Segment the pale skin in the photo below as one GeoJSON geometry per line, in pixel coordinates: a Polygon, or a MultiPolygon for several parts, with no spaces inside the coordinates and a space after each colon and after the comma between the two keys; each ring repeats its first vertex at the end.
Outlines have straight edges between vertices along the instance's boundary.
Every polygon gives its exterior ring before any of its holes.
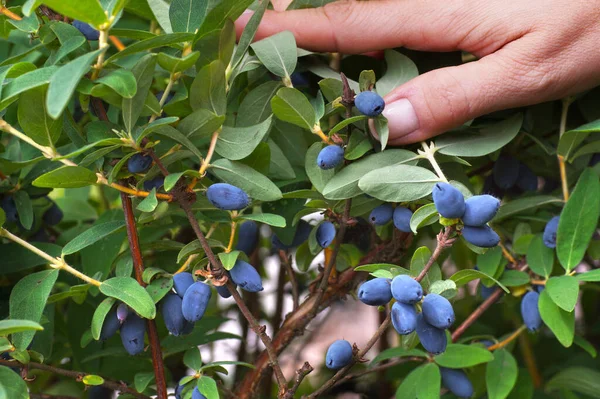
{"type": "MultiPolygon", "coordinates": [[[[564,0],[447,0],[372,0],[368,1],[339,1],[320,8],[282,11],[289,1],[273,1],[275,10],[266,13],[257,33],[256,41],[284,30],[292,30],[300,47],[315,51],[354,54],[397,47],[440,52],[461,50],[474,54],[479,60],[458,66],[442,68],[424,74],[398,87],[386,96],[386,115],[390,126],[390,145],[400,145],[418,142],[433,137],[476,117],[495,111],[553,100],[580,93],[600,84],[600,1],[564,0]]],[[[246,13],[236,23],[239,36],[250,15],[246,13]]]]}

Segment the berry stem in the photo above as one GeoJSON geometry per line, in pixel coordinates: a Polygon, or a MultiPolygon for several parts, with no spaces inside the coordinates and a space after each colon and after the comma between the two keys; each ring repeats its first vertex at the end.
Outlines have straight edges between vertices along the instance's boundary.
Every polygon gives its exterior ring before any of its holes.
{"type": "Polygon", "coordinates": [[[159,106],[160,110],[159,114],[153,114],[148,122],[151,123],[156,120],[158,116],[162,114],[164,104],[165,104],[170,92],[171,91],[174,84],[177,79],[175,74],[171,74],[169,80],[165,89],[159,101],[159,106]]]}
{"type": "Polygon", "coordinates": [[[515,340],[524,330],[525,332],[526,326],[522,325],[513,333],[505,339],[504,340],[493,345],[488,348],[491,352],[495,350],[500,349],[506,346],[511,342],[515,340]]]}
{"type": "Polygon", "coordinates": [[[13,20],[18,21],[22,20],[22,17],[14,13],[7,8],[1,5],[0,6],[0,13],[1,13],[9,18],[13,20]]]}
{"type": "Polygon", "coordinates": [[[126,48],[125,46],[120,40],[117,36],[110,35],[109,38],[109,39],[118,50],[118,51],[122,51],[126,48]]]}
{"type": "Polygon", "coordinates": [[[322,140],[325,144],[331,145],[333,143],[332,142],[327,134],[324,133],[319,125],[318,124],[314,126],[312,130],[314,134],[318,135],[322,140]]]}
{"type": "Polygon", "coordinates": [[[228,253],[230,253],[233,249],[233,244],[234,242],[237,225],[237,223],[235,220],[231,222],[231,229],[229,243],[227,247],[225,252],[228,253]]]}

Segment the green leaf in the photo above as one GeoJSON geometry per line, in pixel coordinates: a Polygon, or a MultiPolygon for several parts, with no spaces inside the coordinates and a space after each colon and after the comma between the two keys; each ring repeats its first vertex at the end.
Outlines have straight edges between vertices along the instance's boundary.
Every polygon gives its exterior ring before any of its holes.
{"type": "Polygon", "coordinates": [[[579,281],[588,282],[599,282],[600,280],[600,269],[595,269],[584,273],[576,274],[574,277],[578,279],[579,281]]]}
{"type": "Polygon", "coordinates": [[[133,98],[137,90],[137,83],[136,78],[130,70],[122,69],[118,69],[96,80],[95,83],[100,83],[113,89],[116,93],[125,98],[133,98]]]}
{"type": "MultiPolygon", "coordinates": [[[[150,89],[156,64],[156,58],[150,54],[141,58],[132,69],[133,74],[137,83],[137,87],[136,94],[131,98],[123,98],[122,105],[123,120],[126,131],[131,133],[136,122],[140,116],[144,108],[144,105],[150,89]]],[[[117,54],[123,53],[125,50],[117,54]]],[[[141,41],[136,44],[142,43],[141,41]]],[[[127,47],[131,48],[132,46],[127,47]]]]}
{"type": "MultiPolygon", "coordinates": [[[[413,254],[410,265],[410,272],[411,276],[416,277],[422,272],[429,261],[432,255],[431,251],[426,247],[424,246],[417,249],[413,254]]],[[[440,268],[438,264],[434,262],[433,264],[425,276],[421,281],[421,284],[426,291],[428,291],[431,285],[436,281],[441,280],[442,276],[440,268]]]]}
{"type": "Polygon", "coordinates": [[[410,227],[414,234],[418,234],[417,233],[418,228],[433,224],[439,220],[439,215],[435,206],[435,204],[432,203],[419,207],[413,214],[410,221],[410,227]]]}
{"type": "Polygon", "coordinates": [[[590,133],[595,133],[600,132],[600,119],[599,119],[565,132],[560,138],[557,150],[558,155],[562,155],[565,159],[571,159],[578,146],[587,138],[590,133]]]}
{"type": "Polygon", "coordinates": [[[546,392],[552,392],[563,389],[568,389],[593,398],[600,398],[600,372],[593,369],[577,366],[563,369],[556,374],[546,383],[545,388],[546,392]]]}
{"type": "Polygon", "coordinates": [[[293,88],[283,87],[278,90],[276,95],[271,100],[271,107],[275,115],[281,120],[295,125],[308,130],[312,130],[315,124],[315,112],[309,101],[303,93],[293,88]]]}
{"type": "Polygon", "coordinates": [[[400,202],[413,201],[424,197],[430,194],[435,183],[440,181],[439,177],[429,170],[418,166],[402,165],[395,165],[373,170],[361,177],[358,183],[359,188],[364,192],[380,200],[391,202],[400,202]]]}
{"type": "Polygon", "coordinates": [[[88,186],[96,183],[97,179],[95,173],[85,168],[78,166],[64,166],[46,173],[33,180],[32,185],[37,187],[54,188],[75,188],[88,186]]]}
{"type": "Polygon", "coordinates": [[[52,76],[49,83],[48,92],[46,98],[46,106],[48,114],[54,119],[58,119],[66,107],[80,80],[89,70],[95,59],[106,49],[100,49],[94,52],[88,53],[77,58],[60,67],[52,76]]]}
{"type": "MultiPolygon", "coordinates": [[[[169,16],[169,4],[164,0],[147,0],[148,5],[152,13],[162,29],[168,34],[173,33],[169,16]]],[[[111,29],[111,34],[113,31],[111,29]]]]}
{"type": "Polygon", "coordinates": [[[564,275],[566,276],[559,276],[551,277],[546,283],[545,290],[556,305],[568,312],[572,312],[575,308],[577,302],[579,291],[579,282],[576,277],[564,275]]]}
{"type": "Polygon", "coordinates": [[[199,51],[194,51],[186,56],[181,58],[170,55],[166,53],[159,53],[157,57],[157,61],[160,66],[171,73],[175,73],[184,71],[194,66],[200,55],[199,51]]]}
{"type": "Polygon", "coordinates": [[[563,203],[562,199],[556,197],[544,195],[536,196],[521,198],[502,204],[494,219],[494,222],[498,222],[508,217],[527,211],[536,211],[546,205],[554,205],[559,206],[563,203]]]}
{"type": "Polygon", "coordinates": [[[381,362],[386,360],[405,357],[418,357],[426,359],[429,355],[427,353],[421,350],[417,349],[409,349],[401,347],[395,347],[386,349],[380,353],[373,359],[369,365],[370,368],[381,362]]]}
{"type": "Polygon", "coordinates": [[[597,352],[594,346],[589,342],[588,341],[581,337],[576,335],[574,338],[574,343],[587,352],[591,357],[596,358],[597,356],[597,352]]]}
{"type": "Polygon", "coordinates": [[[565,205],[561,214],[557,234],[557,241],[556,248],[558,259],[565,270],[569,272],[581,262],[597,225],[600,214],[600,180],[597,174],[591,169],[587,167],[581,175],[577,184],[569,199],[565,205]]]}
{"type": "Polygon", "coordinates": [[[193,348],[188,350],[184,354],[183,361],[186,366],[191,369],[197,371],[201,368],[203,364],[202,361],[201,354],[198,348],[193,348]]]}
{"type": "Polygon", "coordinates": [[[103,300],[97,307],[92,318],[91,327],[91,332],[92,336],[95,340],[99,340],[103,324],[105,319],[115,302],[115,299],[108,297],[103,300]]]}
{"type": "Polygon", "coordinates": [[[441,136],[436,140],[435,144],[441,154],[465,157],[475,157],[489,154],[503,147],[507,144],[517,135],[523,123],[523,114],[516,114],[511,117],[496,123],[480,127],[474,133],[472,127],[468,128],[468,132],[462,131],[441,136]]]}
{"type": "Polygon", "coordinates": [[[264,14],[269,4],[270,3],[265,1],[260,3],[249,20],[244,29],[236,47],[231,64],[233,69],[237,68],[237,67],[242,60],[254,38],[264,14]]]}
{"type": "Polygon", "coordinates": [[[502,273],[500,280],[500,283],[507,287],[511,287],[523,285],[528,284],[530,280],[529,276],[526,272],[515,270],[507,270],[502,273]]]}
{"type": "Polygon", "coordinates": [[[217,143],[215,149],[217,153],[225,158],[232,160],[239,160],[245,158],[250,155],[269,132],[272,125],[272,118],[270,117],[255,126],[243,127],[234,127],[224,126],[220,134],[219,132],[217,143]]]}
{"type": "Polygon", "coordinates": [[[125,222],[122,220],[115,220],[91,226],[93,227],[87,229],[67,243],[62,250],[62,255],[66,256],[75,253],[114,233],[125,227],[125,222]]]}
{"type": "Polygon", "coordinates": [[[252,126],[264,121],[272,114],[271,104],[271,100],[276,93],[281,87],[281,83],[278,81],[268,81],[255,88],[246,95],[240,105],[236,122],[236,127],[252,126]]]}
{"type": "Polygon", "coordinates": [[[456,344],[448,344],[445,352],[434,357],[435,362],[440,366],[454,369],[461,368],[471,367],[479,364],[491,362],[494,358],[491,352],[486,349],[479,346],[456,344]]]}
{"type": "Polygon", "coordinates": [[[85,385],[94,386],[102,385],[104,383],[104,379],[101,377],[97,375],[88,374],[83,377],[82,381],[85,385]]]}
{"type": "Polygon", "coordinates": [[[152,299],[153,303],[158,303],[167,293],[171,291],[173,284],[173,279],[164,277],[162,278],[154,279],[146,288],[146,290],[152,299]]]}
{"type": "Polygon", "coordinates": [[[233,251],[228,253],[226,252],[220,252],[218,255],[221,262],[226,270],[231,270],[235,264],[235,263],[241,252],[236,250],[233,251]]]}
{"type": "Polygon", "coordinates": [[[535,273],[548,279],[552,271],[554,262],[554,250],[545,246],[543,242],[543,238],[541,234],[537,234],[531,241],[527,250],[526,259],[530,269],[535,273]]]}
{"type": "MultiPolygon", "coordinates": [[[[7,273],[21,272],[30,269],[34,267],[48,264],[47,260],[19,245],[15,243],[7,243],[9,244],[0,245],[0,250],[3,256],[2,263],[2,273],[7,273]]],[[[33,243],[34,246],[49,254],[54,257],[60,256],[61,251],[61,247],[54,244],[46,243],[33,243]]]]}
{"type": "Polygon", "coordinates": [[[2,208],[0,208],[0,227],[2,227],[6,221],[6,214],[2,208]]]}
{"type": "Polygon", "coordinates": [[[281,192],[277,186],[266,177],[250,167],[241,163],[224,159],[219,159],[211,164],[211,172],[215,174],[218,178],[226,182],[244,190],[251,198],[262,201],[274,201],[282,197],[281,192]]]}
{"type": "Polygon", "coordinates": [[[33,321],[27,320],[22,320],[8,319],[0,321],[0,336],[4,337],[15,333],[34,330],[35,331],[40,331],[44,328],[38,323],[33,321]]]}
{"type": "Polygon", "coordinates": [[[439,280],[434,282],[429,288],[428,292],[437,294],[449,299],[453,298],[457,293],[457,288],[456,284],[453,280],[450,279],[446,280],[439,280]]]}
{"type": "MultiPolygon", "coordinates": [[[[9,319],[17,319],[28,320],[39,323],[47,300],[50,293],[58,276],[58,269],[50,269],[39,272],[30,274],[24,277],[16,283],[11,292],[9,302],[9,319]]],[[[33,339],[35,331],[25,331],[12,335],[12,344],[19,350],[26,350],[33,339]]]]}
{"type": "Polygon", "coordinates": [[[30,230],[33,224],[34,220],[34,214],[31,200],[29,196],[25,191],[20,190],[15,193],[14,198],[19,218],[21,223],[25,229],[30,230]]]}
{"type": "Polygon", "coordinates": [[[354,116],[343,120],[336,124],[329,132],[330,135],[336,133],[344,128],[349,125],[353,123],[361,121],[367,119],[367,117],[363,115],[358,115],[360,116],[354,116]]]}
{"type": "Polygon", "coordinates": [[[501,249],[502,248],[496,247],[490,249],[483,254],[477,255],[477,266],[479,270],[486,274],[494,277],[498,277],[502,273],[505,262],[503,262],[503,257],[501,249]]]}
{"type": "Polygon", "coordinates": [[[193,110],[204,109],[208,110],[217,115],[225,115],[227,102],[226,89],[225,66],[220,60],[215,60],[201,69],[196,76],[190,88],[190,104],[193,110]]]}
{"type": "Polygon", "coordinates": [[[51,8],[56,12],[65,16],[85,22],[97,27],[107,22],[107,17],[98,0],[43,0],[44,4],[51,8]]]}
{"type": "Polygon", "coordinates": [[[502,289],[507,293],[511,292],[502,284],[491,276],[488,275],[480,271],[472,269],[465,269],[459,271],[452,276],[451,277],[452,280],[455,281],[456,285],[460,287],[460,286],[464,285],[470,281],[477,279],[488,279],[492,281],[498,285],[502,289]]]}
{"type": "Polygon", "coordinates": [[[63,119],[59,118],[55,120],[49,117],[45,102],[46,92],[45,88],[35,88],[35,89],[27,91],[20,95],[19,99],[18,116],[19,123],[24,133],[37,143],[46,146],[53,146],[60,137],[63,126],[63,119]]]}
{"type": "Polygon", "coordinates": [[[194,42],[209,33],[220,28],[229,20],[235,21],[253,2],[253,0],[223,0],[216,5],[208,14],[197,33],[194,39],[194,42]]]}
{"type": "Polygon", "coordinates": [[[169,125],[164,125],[156,128],[153,133],[162,135],[167,137],[181,144],[194,154],[199,160],[203,159],[202,154],[194,143],[178,130],[174,128],[169,125]]]}
{"type": "MultiPolygon", "coordinates": [[[[422,390],[421,380],[420,379],[424,366],[419,366],[411,371],[404,379],[398,388],[396,392],[395,399],[414,399],[418,398],[418,392],[422,390]]],[[[439,397],[439,391],[438,394],[439,397]]]]}
{"type": "Polygon", "coordinates": [[[419,378],[420,389],[417,390],[417,399],[438,399],[440,394],[441,380],[441,376],[439,368],[435,363],[428,363],[421,367],[421,371],[419,378]]]}
{"type": "Polygon", "coordinates": [[[155,377],[153,372],[140,372],[135,374],[134,379],[134,386],[137,392],[138,392],[142,393],[150,384],[154,379],[155,377]]]}
{"type": "Polygon", "coordinates": [[[296,178],[296,174],[290,162],[279,146],[270,138],[266,141],[270,151],[269,176],[275,179],[282,180],[290,180],[296,178]]]}
{"type": "MultiPolygon", "coordinates": [[[[166,46],[169,46],[185,42],[189,42],[193,37],[193,33],[172,33],[168,34],[164,34],[139,41],[128,46],[122,51],[116,53],[106,60],[107,63],[113,63],[117,60],[126,56],[144,51],[166,46]]],[[[147,56],[153,56],[152,54],[148,54],[147,56]]]]}
{"type": "Polygon", "coordinates": [[[202,109],[198,109],[187,116],[177,126],[178,130],[188,137],[198,138],[201,137],[209,137],[217,130],[221,127],[225,119],[225,116],[218,116],[208,110],[202,109]]]}
{"type": "Polygon", "coordinates": [[[504,399],[509,395],[517,380],[518,372],[518,368],[517,363],[511,353],[504,349],[499,349],[493,352],[494,359],[486,365],[486,381],[487,391],[489,399],[504,399]]]}
{"type": "Polygon", "coordinates": [[[104,295],[115,298],[125,303],[138,313],[142,318],[153,319],[156,315],[156,308],[154,302],[148,292],[133,279],[129,277],[115,277],[102,282],[99,288],[104,295]]]}
{"type": "Polygon", "coordinates": [[[215,380],[207,376],[204,375],[198,379],[197,386],[199,391],[203,395],[208,399],[219,399],[219,395],[217,385],[215,380]]]}
{"type": "Polygon", "coordinates": [[[394,50],[386,50],[385,55],[387,70],[385,74],[376,82],[376,90],[379,95],[384,96],[391,92],[392,90],[401,85],[416,77],[419,73],[414,62],[404,55],[394,50]]]}
{"type": "Polygon", "coordinates": [[[311,145],[306,154],[305,165],[306,174],[317,191],[322,192],[327,184],[334,176],[336,172],[335,169],[330,169],[326,170],[319,167],[317,163],[317,159],[320,152],[325,146],[325,144],[321,142],[316,142],[311,145]]]}
{"type": "Polygon", "coordinates": [[[242,215],[238,218],[246,220],[252,220],[261,223],[276,227],[282,227],[280,228],[286,227],[286,222],[285,218],[279,215],[268,213],[257,213],[253,214],[242,215]]]}
{"type": "Polygon", "coordinates": [[[30,397],[27,386],[25,382],[18,373],[15,373],[11,368],[4,366],[0,366],[0,386],[2,386],[2,390],[4,393],[4,397],[1,399],[29,399],[30,397]]]}
{"type": "Polygon", "coordinates": [[[344,158],[348,160],[356,160],[363,157],[366,153],[372,150],[373,148],[371,141],[363,134],[358,132],[354,132],[351,136],[349,140],[344,154],[344,158]]]}
{"type": "Polygon", "coordinates": [[[170,5],[169,10],[169,17],[173,31],[176,32],[195,32],[200,26],[206,16],[209,3],[209,0],[173,0],[170,5]]]}
{"type": "Polygon", "coordinates": [[[574,337],[574,329],[575,321],[574,312],[568,312],[562,309],[555,304],[548,293],[544,290],[540,294],[538,305],[542,320],[551,330],[562,345],[569,348],[572,344],[574,337]]]}
{"type": "Polygon", "coordinates": [[[363,193],[359,187],[359,180],[368,173],[375,170],[392,165],[404,163],[416,163],[416,154],[406,150],[398,149],[393,149],[368,156],[345,167],[340,171],[327,183],[322,192],[325,198],[338,200],[352,198],[363,193]]]}
{"type": "Polygon", "coordinates": [[[297,53],[296,42],[293,34],[289,31],[283,31],[254,43],[250,45],[259,59],[270,72],[282,78],[289,78],[296,68],[297,58],[297,53]]]}
{"type": "Polygon", "coordinates": [[[158,201],[156,195],[156,190],[157,189],[153,188],[149,195],[137,205],[137,209],[143,212],[153,212],[156,208],[158,204],[158,201]]]}
{"type": "Polygon", "coordinates": [[[359,83],[360,91],[368,91],[372,89],[372,88],[375,84],[376,80],[376,76],[374,71],[372,70],[363,70],[360,74],[359,79],[359,83]]]}

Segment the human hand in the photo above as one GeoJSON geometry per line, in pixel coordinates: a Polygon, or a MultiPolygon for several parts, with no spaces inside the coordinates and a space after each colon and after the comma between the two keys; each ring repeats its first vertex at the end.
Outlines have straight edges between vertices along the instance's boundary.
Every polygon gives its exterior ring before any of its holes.
{"type": "MultiPolygon", "coordinates": [[[[499,110],[553,100],[588,89],[600,83],[600,23],[600,1],[556,0],[489,0],[484,2],[469,0],[451,0],[447,2],[432,0],[377,0],[373,1],[340,1],[318,8],[266,13],[256,35],[257,40],[284,30],[292,30],[299,46],[310,50],[339,52],[349,54],[399,47],[439,52],[461,50],[471,53],[481,59],[462,65],[438,69],[424,74],[400,86],[385,97],[386,107],[384,114],[388,119],[391,145],[399,145],[421,141],[446,131],[480,115],[499,110]]],[[[246,14],[235,23],[239,35],[251,15],[246,14]]]]}

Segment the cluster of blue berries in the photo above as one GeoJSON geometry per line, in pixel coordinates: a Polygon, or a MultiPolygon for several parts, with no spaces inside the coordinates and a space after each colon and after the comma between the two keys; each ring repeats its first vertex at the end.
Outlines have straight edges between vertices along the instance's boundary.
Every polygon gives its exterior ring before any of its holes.
{"type": "Polygon", "coordinates": [[[396,206],[395,209],[391,203],[385,203],[378,206],[372,210],[369,216],[369,221],[376,226],[381,226],[386,224],[392,219],[395,227],[399,230],[407,233],[411,232],[410,223],[413,213],[410,209],[402,206],[396,206]]]}
{"type": "Polygon", "coordinates": [[[439,214],[445,218],[452,219],[462,219],[464,226],[462,230],[463,237],[471,244],[481,247],[494,247],[499,243],[500,239],[497,233],[487,224],[496,214],[500,206],[500,201],[496,198],[488,194],[473,196],[465,200],[463,195],[458,189],[447,183],[438,183],[434,186],[432,194],[434,203],[439,214]]]}
{"type": "Polygon", "coordinates": [[[36,224],[34,215],[34,221],[30,229],[25,228],[20,222],[18,210],[13,196],[9,195],[5,195],[0,201],[0,206],[5,214],[7,223],[16,223],[19,228],[23,230],[34,230],[34,226],[38,226],[40,228],[29,237],[29,241],[38,242],[46,242],[50,240],[45,228],[47,226],[54,226],[60,223],[65,215],[57,204],[49,198],[45,197],[50,206],[42,215],[42,225],[36,224]]]}
{"type": "Polygon", "coordinates": [[[501,155],[494,164],[492,172],[485,180],[483,192],[495,195],[501,197],[506,193],[510,193],[519,194],[525,192],[534,192],[538,190],[538,178],[532,170],[528,166],[511,156],[501,155]]]}
{"type": "Polygon", "coordinates": [[[114,336],[119,329],[123,346],[130,355],[135,355],[142,352],[144,348],[144,337],[146,330],[146,322],[130,309],[123,302],[117,306],[112,308],[107,314],[103,323],[100,335],[100,340],[106,340],[114,336]]]}

